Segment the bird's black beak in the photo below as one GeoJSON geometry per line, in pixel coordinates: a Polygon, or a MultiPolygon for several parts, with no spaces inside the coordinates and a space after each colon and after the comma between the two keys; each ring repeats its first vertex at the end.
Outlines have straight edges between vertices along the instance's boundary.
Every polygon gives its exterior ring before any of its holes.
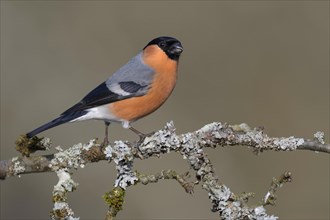
{"type": "Polygon", "coordinates": [[[171,52],[169,53],[176,54],[181,54],[183,51],[183,47],[180,42],[177,42],[171,45],[169,51],[171,52]]]}

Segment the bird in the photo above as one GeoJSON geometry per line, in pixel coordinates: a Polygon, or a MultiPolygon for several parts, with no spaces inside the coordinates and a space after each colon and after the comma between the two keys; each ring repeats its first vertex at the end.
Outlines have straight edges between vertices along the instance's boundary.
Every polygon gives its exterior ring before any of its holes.
{"type": "Polygon", "coordinates": [[[93,119],[98,120],[103,120],[105,124],[105,135],[103,144],[108,144],[108,128],[111,122],[121,123],[123,127],[129,129],[139,136],[140,140],[146,138],[145,134],[134,128],[130,124],[148,115],[158,109],[168,98],[171,94],[176,84],[177,78],[179,58],[183,51],[183,47],[180,41],[173,37],[161,36],[152,40],[135,56],[110,76],[107,80],[103,82],[86,95],[77,103],[65,111],[58,117],[51,121],[27,133],[26,137],[31,138],[44,131],[65,123],[81,121],[93,119]]]}

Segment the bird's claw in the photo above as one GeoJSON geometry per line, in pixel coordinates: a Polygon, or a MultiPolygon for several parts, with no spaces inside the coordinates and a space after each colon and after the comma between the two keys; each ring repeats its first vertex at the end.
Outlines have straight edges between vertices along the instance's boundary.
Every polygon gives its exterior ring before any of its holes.
{"type": "Polygon", "coordinates": [[[137,145],[139,145],[143,143],[146,138],[152,136],[154,133],[155,135],[155,132],[151,132],[146,134],[142,133],[138,134],[139,138],[138,142],[137,140],[137,145]]]}
{"type": "Polygon", "coordinates": [[[110,142],[109,141],[107,137],[106,136],[100,146],[103,147],[104,147],[108,146],[110,142]]]}

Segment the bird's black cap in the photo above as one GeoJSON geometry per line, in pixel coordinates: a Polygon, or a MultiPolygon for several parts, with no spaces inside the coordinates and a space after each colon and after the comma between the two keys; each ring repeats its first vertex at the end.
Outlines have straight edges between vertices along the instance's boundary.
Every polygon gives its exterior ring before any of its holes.
{"type": "Polygon", "coordinates": [[[166,53],[169,58],[174,60],[178,60],[180,56],[183,51],[183,47],[180,41],[175,38],[166,36],[162,36],[154,39],[147,44],[143,49],[151,45],[157,45],[166,53]]]}

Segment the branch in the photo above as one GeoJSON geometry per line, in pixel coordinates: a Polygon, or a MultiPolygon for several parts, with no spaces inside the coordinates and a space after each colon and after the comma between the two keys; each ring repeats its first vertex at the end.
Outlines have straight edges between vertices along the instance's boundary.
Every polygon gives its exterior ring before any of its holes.
{"type": "Polygon", "coordinates": [[[189,172],[179,175],[176,171],[172,170],[163,170],[160,172],[155,174],[149,175],[137,173],[138,180],[136,181],[139,183],[143,183],[141,184],[146,185],[150,183],[155,183],[159,181],[159,180],[172,179],[177,181],[184,189],[187,193],[192,194],[194,185],[198,183],[196,182],[191,182],[187,181],[187,179],[189,176],[189,172]]]}
{"type": "MultiPolygon", "coordinates": [[[[196,184],[202,183],[202,187],[206,190],[213,205],[212,211],[218,212],[222,219],[232,218],[262,219],[266,218],[275,219],[277,217],[267,215],[264,206],[273,203],[275,191],[292,177],[287,173],[282,175],[276,183],[273,181],[270,189],[259,206],[248,206],[247,201],[254,193],[246,193],[239,195],[232,193],[226,185],[220,184],[210,161],[204,152],[204,148],[209,147],[240,145],[249,147],[258,153],[268,150],[282,151],[307,150],[330,153],[330,145],[324,143],[324,132],[317,132],[312,139],[289,137],[270,137],[259,128],[251,129],[247,124],[231,125],[223,124],[216,122],[207,125],[196,131],[179,135],[175,134],[175,128],[172,122],[166,125],[164,129],[158,131],[138,143],[132,143],[121,141],[116,141],[111,145],[103,147],[94,140],[86,144],[77,144],[63,151],[60,147],[56,148],[58,152],[52,155],[26,157],[26,156],[17,157],[7,160],[0,161],[0,178],[5,179],[6,177],[37,172],[56,172],[59,178],[59,182],[54,188],[53,194],[54,208],[52,214],[52,219],[60,219],[64,217],[74,219],[74,215],[67,202],[67,193],[72,191],[78,186],[71,178],[69,171],[73,169],[83,168],[86,164],[104,160],[112,161],[116,164],[117,178],[114,185],[114,189],[104,196],[109,208],[106,219],[113,219],[122,207],[125,191],[128,187],[138,183],[146,184],[162,179],[175,179],[190,194],[196,184]],[[180,152],[195,172],[196,180],[192,183],[185,180],[186,175],[179,175],[174,171],[163,171],[154,175],[143,175],[133,170],[133,163],[136,158],[145,159],[167,153],[172,151],[180,152]],[[117,193],[119,189],[123,192],[117,193]]],[[[23,155],[31,155],[29,150],[32,143],[38,149],[49,149],[50,141],[46,137],[33,142],[22,135],[17,143],[23,155]]]]}
{"type": "Polygon", "coordinates": [[[276,196],[275,195],[276,191],[283,186],[284,183],[291,182],[292,180],[292,176],[291,172],[286,172],[282,174],[278,179],[274,178],[273,178],[270,189],[269,190],[266,195],[262,204],[265,205],[275,205],[276,196]]]}

